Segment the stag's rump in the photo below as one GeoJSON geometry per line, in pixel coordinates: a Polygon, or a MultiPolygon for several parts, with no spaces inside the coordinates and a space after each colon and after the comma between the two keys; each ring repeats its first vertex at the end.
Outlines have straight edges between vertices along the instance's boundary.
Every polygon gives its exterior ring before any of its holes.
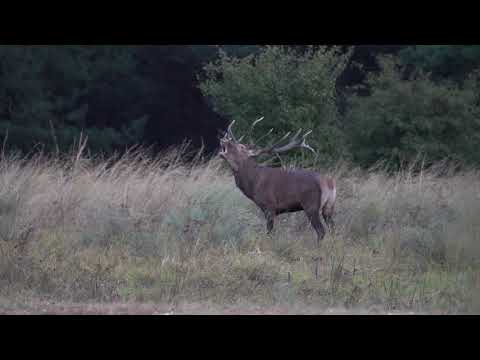
{"type": "Polygon", "coordinates": [[[335,203],[336,197],[336,183],[335,179],[328,177],[323,177],[317,174],[316,179],[319,186],[321,190],[321,202],[320,207],[322,211],[326,211],[330,213],[333,212],[333,208],[335,203]]]}

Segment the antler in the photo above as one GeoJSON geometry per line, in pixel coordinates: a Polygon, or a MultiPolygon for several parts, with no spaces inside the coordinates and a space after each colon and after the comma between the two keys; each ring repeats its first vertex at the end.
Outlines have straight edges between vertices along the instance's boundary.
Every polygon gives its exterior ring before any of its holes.
{"type": "Polygon", "coordinates": [[[244,139],[246,135],[250,136],[256,124],[263,120],[264,118],[263,116],[252,123],[247,133],[243,135],[237,140],[233,133],[232,128],[235,122],[235,120],[234,120],[230,123],[224,136],[224,138],[227,138],[234,141],[234,142],[239,143],[244,139]]]}
{"type": "Polygon", "coordinates": [[[259,150],[252,155],[256,157],[261,155],[267,153],[279,154],[296,148],[305,148],[311,151],[316,154],[315,150],[306,143],[306,137],[313,131],[311,130],[307,132],[299,138],[300,134],[302,133],[302,129],[299,129],[296,134],[292,137],[288,143],[280,147],[279,146],[282,142],[288,138],[291,133],[290,131],[280,139],[273,144],[268,147],[259,150]]]}
{"type": "Polygon", "coordinates": [[[264,119],[263,115],[262,117],[253,122],[248,131],[247,134],[242,135],[240,139],[237,141],[241,142],[245,136],[246,135],[250,136],[256,124],[263,120],[264,119]]]}
{"type": "MultiPolygon", "coordinates": [[[[299,129],[296,134],[292,137],[288,143],[282,146],[279,145],[284,141],[290,136],[291,132],[289,132],[273,144],[268,147],[261,149],[257,150],[256,152],[252,151],[252,156],[256,157],[268,153],[278,154],[297,148],[305,148],[311,151],[316,155],[316,151],[306,143],[306,138],[313,130],[308,131],[300,137],[299,137],[302,132],[302,129],[299,129]]],[[[237,140],[233,133],[232,128],[235,122],[235,119],[230,123],[224,136],[224,139],[232,141],[236,143],[240,143],[244,139],[246,135],[250,136],[256,124],[257,124],[265,118],[263,116],[252,123],[247,133],[243,135],[237,140]]],[[[259,138],[262,139],[269,135],[273,130],[273,128],[259,138]]],[[[257,142],[260,140],[258,138],[257,142]]]]}
{"type": "Polygon", "coordinates": [[[232,126],[234,125],[235,121],[234,119],[229,125],[226,132],[225,133],[223,139],[226,140],[232,140],[237,143],[238,142],[235,137],[232,131],[232,126]]]}

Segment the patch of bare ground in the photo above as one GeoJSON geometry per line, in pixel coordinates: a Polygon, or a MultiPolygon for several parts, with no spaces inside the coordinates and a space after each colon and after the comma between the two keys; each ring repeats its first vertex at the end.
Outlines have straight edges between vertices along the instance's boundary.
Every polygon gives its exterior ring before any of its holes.
{"type": "Polygon", "coordinates": [[[125,303],[103,304],[94,303],[90,304],[72,303],[39,303],[35,304],[31,303],[14,309],[0,309],[0,315],[425,315],[425,313],[412,312],[392,311],[388,312],[374,307],[367,309],[322,308],[318,307],[306,306],[277,305],[273,306],[237,305],[223,306],[206,303],[186,303],[175,306],[167,304],[137,303],[125,303]]]}

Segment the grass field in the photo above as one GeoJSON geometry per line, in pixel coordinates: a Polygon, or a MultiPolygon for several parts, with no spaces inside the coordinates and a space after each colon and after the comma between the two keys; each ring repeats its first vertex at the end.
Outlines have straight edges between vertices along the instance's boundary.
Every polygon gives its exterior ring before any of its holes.
{"type": "MultiPolygon", "coordinates": [[[[180,162],[182,151],[176,150],[152,159],[141,151],[134,151],[116,160],[93,160],[77,154],[61,160],[38,157],[29,160],[2,156],[0,163],[0,313],[20,313],[34,304],[77,304],[63,306],[61,311],[75,313],[82,304],[108,309],[126,309],[114,304],[133,304],[149,313],[157,312],[155,304],[166,310],[186,304],[207,304],[217,311],[204,309],[205,314],[235,307],[248,314],[252,308],[283,309],[283,313],[327,313],[326,309],[338,309],[350,313],[373,312],[377,313],[402,312],[451,314],[480,313],[480,180],[478,172],[449,173],[443,165],[415,174],[407,169],[390,176],[380,169],[364,171],[341,165],[323,172],[336,176],[338,189],[335,233],[326,236],[320,249],[316,249],[314,233],[303,213],[278,216],[273,235],[266,235],[263,215],[235,186],[233,178],[218,159],[186,165],[180,162]],[[320,256],[317,279],[313,259],[320,256]]],[[[202,308],[191,306],[190,313],[202,313],[202,308]]],[[[190,308],[183,305],[184,313],[190,308]]]]}

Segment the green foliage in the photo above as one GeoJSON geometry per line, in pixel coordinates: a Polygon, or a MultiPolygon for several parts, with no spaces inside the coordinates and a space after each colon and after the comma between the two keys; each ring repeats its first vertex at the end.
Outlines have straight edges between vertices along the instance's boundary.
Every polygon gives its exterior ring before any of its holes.
{"type": "Polygon", "coordinates": [[[300,53],[288,47],[274,46],[267,46],[258,53],[241,58],[232,57],[221,51],[219,60],[205,66],[206,77],[199,85],[202,93],[212,101],[216,110],[229,118],[237,120],[237,133],[244,133],[253,121],[261,116],[266,118],[256,129],[257,138],[273,127],[272,138],[300,128],[313,130],[308,142],[319,151],[322,160],[338,159],[343,153],[344,136],[340,127],[337,105],[336,81],[346,66],[350,53],[342,54],[335,47],[328,49],[324,47],[309,47],[300,53]]]}
{"type": "Polygon", "coordinates": [[[223,51],[230,56],[239,58],[254,54],[259,52],[261,47],[257,45],[190,45],[189,47],[191,51],[196,58],[197,62],[203,64],[212,61],[219,56],[219,49],[223,51]]]}
{"type": "MultiPolygon", "coordinates": [[[[132,49],[128,47],[104,46],[0,46],[0,136],[4,139],[8,135],[8,143],[25,151],[29,151],[36,142],[46,146],[48,150],[54,150],[58,144],[59,150],[67,150],[82,131],[90,136],[89,146],[96,150],[107,150],[113,146],[125,144],[132,139],[121,131],[110,128],[87,128],[86,117],[89,105],[86,97],[98,86],[107,86],[112,82],[129,74],[135,66],[132,49]]],[[[139,140],[138,131],[135,140],[139,140]]],[[[137,122],[134,127],[141,125],[137,122]]]]}
{"type": "Polygon", "coordinates": [[[228,55],[232,57],[242,58],[253,54],[257,54],[261,51],[261,47],[257,45],[221,45],[220,48],[228,55]]]}
{"type": "Polygon", "coordinates": [[[345,120],[349,125],[348,131],[352,144],[353,159],[363,165],[369,166],[380,160],[391,161],[395,164],[413,160],[420,153],[426,156],[427,163],[446,158],[466,163],[480,163],[480,154],[477,149],[480,138],[480,109],[478,105],[478,77],[475,72],[461,85],[450,82],[434,83],[426,73],[419,71],[404,77],[404,69],[398,59],[384,57],[378,59],[382,69],[378,74],[368,73],[366,84],[370,91],[370,96],[350,95],[348,101],[349,109],[345,120]]]}
{"type": "Polygon", "coordinates": [[[404,49],[398,54],[404,64],[410,64],[417,68],[430,72],[438,79],[452,78],[459,80],[465,79],[471,71],[480,67],[480,45],[416,45],[404,49]]]}
{"type": "Polygon", "coordinates": [[[253,137],[258,138],[272,128],[276,131],[263,140],[262,146],[290,131],[312,129],[308,142],[320,153],[318,158],[305,151],[291,152],[289,160],[301,161],[306,166],[312,165],[314,160],[326,165],[340,158],[354,159],[358,164],[368,166],[379,160],[398,162],[413,159],[420,150],[432,161],[445,157],[471,164],[480,164],[480,155],[475,145],[479,140],[478,105],[478,77],[475,71],[480,65],[480,45],[417,45],[403,48],[397,60],[380,59],[381,73],[368,73],[366,84],[368,96],[350,95],[345,105],[337,86],[353,73],[345,70],[352,51],[343,52],[347,47],[315,46],[204,45],[137,46],[4,46],[0,47],[0,140],[7,150],[16,148],[27,154],[40,148],[49,151],[67,151],[77,141],[81,133],[87,136],[89,151],[110,153],[135,144],[159,144],[160,148],[182,142],[185,138],[206,140],[207,151],[213,151],[218,143],[214,138],[206,139],[222,124],[193,89],[194,73],[198,73],[199,88],[215,110],[229,119],[237,119],[234,130],[239,134],[245,132],[254,120],[264,115],[265,120],[259,124],[253,137]],[[338,104],[342,104],[342,116],[338,111],[338,104]]]}

